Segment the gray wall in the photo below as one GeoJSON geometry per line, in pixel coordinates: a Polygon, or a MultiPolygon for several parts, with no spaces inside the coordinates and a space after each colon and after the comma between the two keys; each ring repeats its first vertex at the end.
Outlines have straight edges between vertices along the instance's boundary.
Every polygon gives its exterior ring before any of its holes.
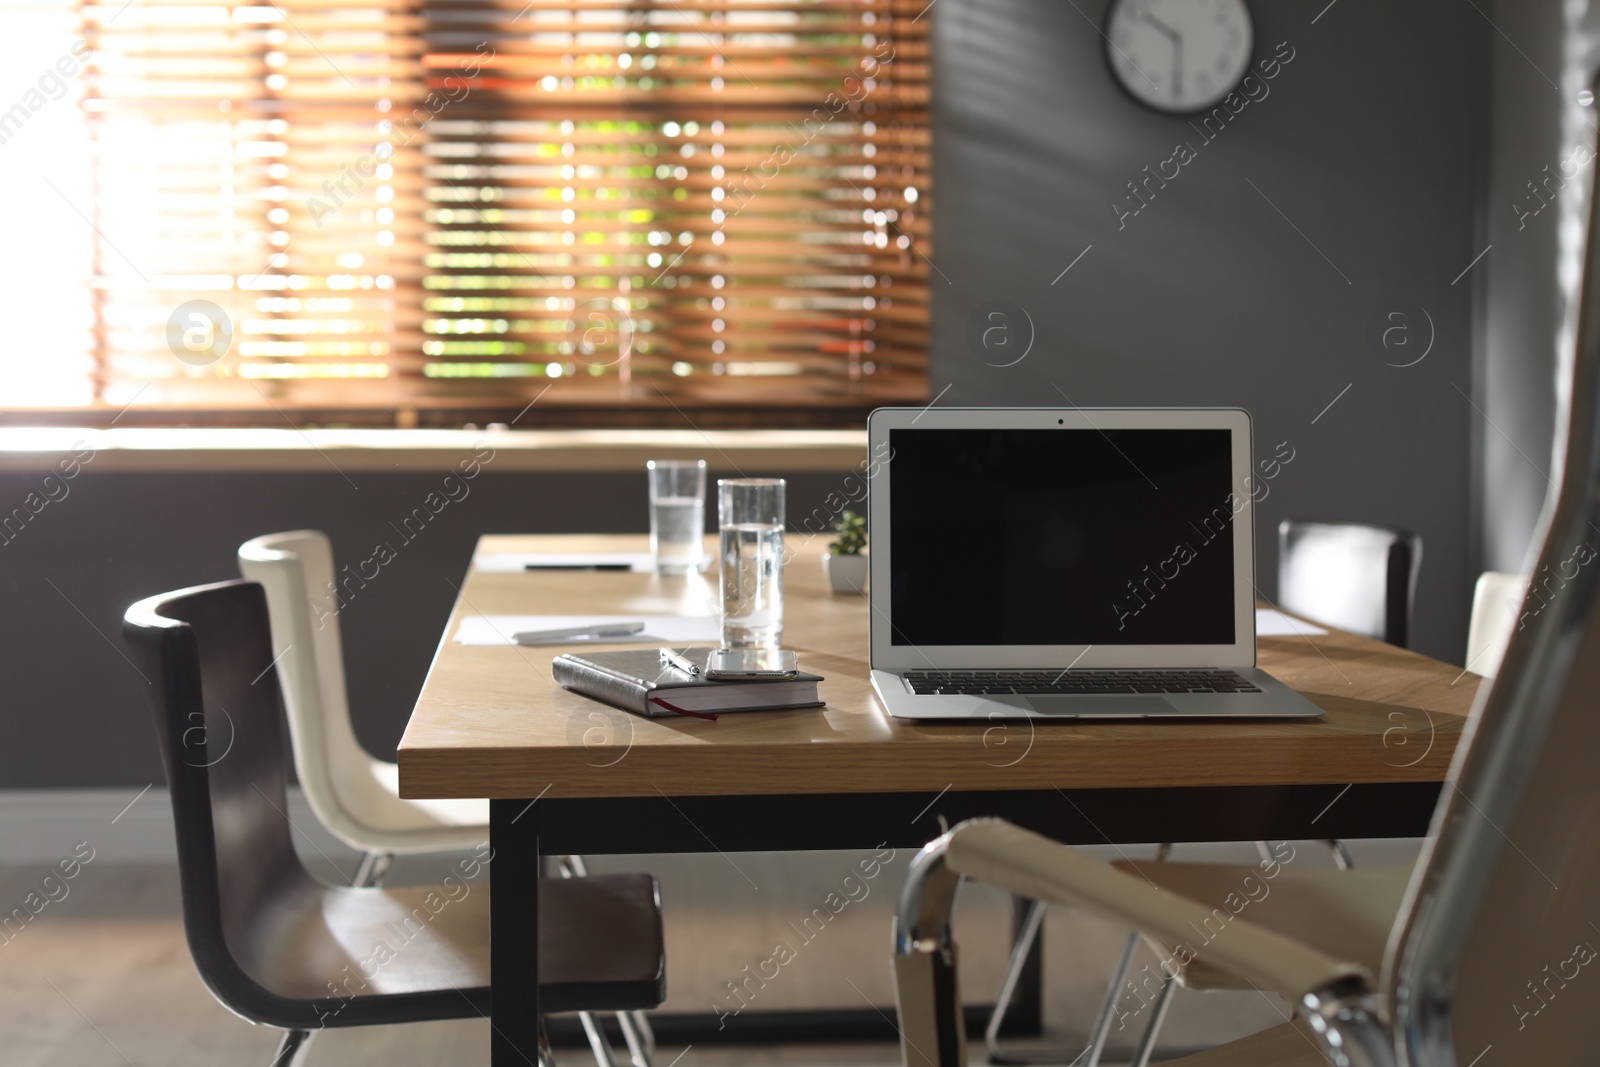
{"type": "MultiPolygon", "coordinates": [[[[1103,58],[1104,1],[941,0],[935,11],[936,195],[933,369],[941,404],[1049,404],[1242,406],[1254,416],[1258,456],[1287,440],[1296,452],[1258,511],[1258,568],[1262,592],[1275,595],[1276,523],[1290,514],[1408,526],[1425,539],[1414,647],[1460,663],[1471,584],[1468,557],[1472,285],[1451,283],[1475,256],[1485,21],[1472,7],[1452,0],[1340,0],[1313,23],[1323,3],[1253,3],[1258,58],[1287,40],[1294,59],[1209,144],[1186,122],[1135,105],[1113,82],[1103,58]],[[1437,333],[1431,352],[1415,367],[1386,366],[1371,326],[1396,299],[1424,307],[1437,333]],[[1182,141],[1198,154],[1121,229],[1110,205],[1147,164],[1154,169],[1182,141]],[[1033,349],[1012,367],[1028,327],[1017,315],[1010,349],[985,351],[969,322],[993,309],[1006,300],[1032,318],[1033,349]]],[[[1417,342],[1427,325],[1412,311],[1417,342]]]]}
{"type": "MultiPolygon", "coordinates": [[[[1556,419],[1559,339],[1565,303],[1558,281],[1558,249],[1562,218],[1592,173],[1592,163],[1566,194],[1567,201],[1531,213],[1537,203],[1527,183],[1544,181],[1546,166],[1559,175],[1561,162],[1570,158],[1575,139],[1563,127],[1563,103],[1575,99],[1576,91],[1562,92],[1565,30],[1561,4],[1503,0],[1493,6],[1495,23],[1506,35],[1492,40],[1489,166],[1484,245],[1494,245],[1477,272],[1482,313],[1477,358],[1481,417],[1473,421],[1477,442],[1476,557],[1481,569],[1520,572],[1547,489],[1556,419]]],[[[1584,143],[1592,146],[1592,136],[1585,131],[1584,143]]],[[[1558,195],[1541,186],[1544,197],[1558,195]]]]}

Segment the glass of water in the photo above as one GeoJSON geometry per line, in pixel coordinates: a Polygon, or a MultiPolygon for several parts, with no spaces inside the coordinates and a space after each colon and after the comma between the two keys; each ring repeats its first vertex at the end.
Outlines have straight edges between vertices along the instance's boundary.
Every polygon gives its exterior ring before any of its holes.
{"type": "Polygon", "coordinates": [[[722,646],[728,648],[780,648],[782,642],[785,481],[781,479],[724,479],[718,481],[722,602],[722,646]]]}
{"type": "Polygon", "coordinates": [[[683,574],[700,569],[704,557],[705,501],[707,466],[706,461],[652,460],[647,463],[650,511],[650,544],[655,570],[661,574],[683,574]]]}

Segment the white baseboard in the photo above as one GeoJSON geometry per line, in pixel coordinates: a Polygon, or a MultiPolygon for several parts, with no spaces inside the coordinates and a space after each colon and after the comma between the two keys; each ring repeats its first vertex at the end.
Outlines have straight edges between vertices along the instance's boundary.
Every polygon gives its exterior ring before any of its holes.
{"type": "MultiPolygon", "coordinates": [[[[118,789],[0,790],[0,865],[49,865],[71,856],[77,843],[86,842],[93,848],[97,863],[151,863],[176,862],[176,851],[171,806],[166,788],[156,785],[145,789],[118,789]]],[[[358,854],[332,836],[316,819],[299,788],[290,786],[288,811],[298,850],[316,856],[319,851],[337,865],[356,858],[358,854]]]]}

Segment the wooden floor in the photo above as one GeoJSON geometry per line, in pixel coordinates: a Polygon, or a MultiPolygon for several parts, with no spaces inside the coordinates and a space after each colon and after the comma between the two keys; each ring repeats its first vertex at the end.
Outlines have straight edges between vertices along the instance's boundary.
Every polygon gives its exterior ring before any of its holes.
{"type": "MultiPolygon", "coordinates": [[[[247,1024],[215,1003],[196,976],[183,942],[176,872],[170,865],[94,865],[86,866],[63,899],[51,903],[0,948],[0,1063],[7,1067],[214,1067],[221,1064],[267,1064],[277,1041],[277,1032],[247,1024]]],[[[614,857],[593,861],[594,870],[649,869],[661,876],[668,928],[669,998],[664,1011],[710,1011],[717,1002],[728,1008],[725,984],[770,954],[775,941],[798,942],[788,925],[807,916],[852,868],[856,853],[614,857]]],[[[869,1001],[893,1013],[888,966],[889,917],[908,854],[901,855],[812,942],[797,946],[797,956],[749,1007],[765,1009],[865,1006],[869,1001]]],[[[1046,1013],[1055,1041],[1078,1043],[1093,1017],[1126,932],[1076,913],[1058,909],[1046,923],[1046,1013]]],[[[303,1064],[470,1067],[487,1063],[487,1025],[474,1020],[323,1033],[314,1039],[303,1064]]],[[[1282,1000],[1258,994],[1178,993],[1164,1034],[1163,1047],[1191,1049],[1215,1044],[1282,1021],[1289,1008],[1282,1000]]],[[[656,1067],[719,1067],[723,1065],[890,1065],[898,1062],[896,1046],[807,1044],[779,1048],[702,1044],[660,1048],[656,1067]]],[[[958,912],[957,937],[962,947],[964,993],[969,1001],[991,1000],[1003,968],[1009,901],[984,887],[967,886],[958,912]]],[[[0,867],[0,901],[7,911],[38,886],[43,869],[0,867]]],[[[1359,864],[1404,861],[1415,853],[1410,844],[1374,842],[1352,847],[1359,864]]],[[[1254,850],[1247,846],[1180,846],[1174,858],[1253,861],[1254,850]]],[[[391,882],[426,881],[438,857],[399,863],[391,882]]],[[[1298,846],[1297,863],[1324,865],[1327,853],[1312,842],[1298,846]]],[[[1127,1049],[1138,1038],[1132,1026],[1111,1036],[1111,1049],[1127,1049]]],[[[584,1049],[560,1050],[563,1065],[591,1062],[584,1049]]],[[[1150,849],[1126,849],[1136,858],[1150,849]]],[[[1140,956],[1135,970],[1155,957],[1140,956]]]]}

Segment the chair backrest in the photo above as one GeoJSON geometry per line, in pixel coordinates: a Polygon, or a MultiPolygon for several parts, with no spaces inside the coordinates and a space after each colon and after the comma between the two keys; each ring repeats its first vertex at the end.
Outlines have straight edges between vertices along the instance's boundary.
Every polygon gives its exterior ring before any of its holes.
{"type": "Polygon", "coordinates": [[[1497,673],[1511,634],[1524,611],[1524,600],[1528,587],[1528,579],[1522,575],[1488,571],[1480,575],[1475,586],[1468,632],[1466,660],[1464,665],[1467,669],[1484,677],[1494,677],[1497,673]]]}
{"type": "Polygon", "coordinates": [[[1547,501],[1534,576],[1557,575],[1543,606],[1514,629],[1498,677],[1481,689],[1456,757],[1384,969],[1391,1011],[1413,1067],[1539,1063],[1545,1067],[1587,1067],[1600,1062],[1600,732],[1600,566],[1595,561],[1600,523],[1600,234],[1593,193],[1559,488],[1547,501]]]}
{"type": "Polygon", "coordinates": [[[1285,610],[1336,627],[1405,647],[1409,641],[1411,615],[1422,550],[1421,538],[1403,530],[1361,523],[1284,519],[1279,528],[1278,605],[1285,610]]]}
{"type": "Polygon", "coordinates": [[[293,849],[286,799],[287,755],[278,682],[273,669],[265,599],[259,584],[237,580],[162,594],[136,603],[126,611],[122,633],[147,681],[174,811],[186,934],[198,972],[219,1000],[248,1019],[280,1025],[283,1018],[316,1018],[255,982],[245,962],[256,948],[260,915],[289,894],[319,890],[293,849]]]}
{"type": "Polygon", "coordinates": [[[312,810],[328,828],[358,850],[368,848],[364,829],[382,817],[371,808],[393,798],[369,796],[377,787],[365,766],[371,759],[357,739],[349,713],[339,620],[341,604],[330,541],[321,531],[299,530],[261,536],[241,544],[237,556],[243,576],[263,585],[270,613],[271,631],[292,736],[295,768],[312,810]]]}

